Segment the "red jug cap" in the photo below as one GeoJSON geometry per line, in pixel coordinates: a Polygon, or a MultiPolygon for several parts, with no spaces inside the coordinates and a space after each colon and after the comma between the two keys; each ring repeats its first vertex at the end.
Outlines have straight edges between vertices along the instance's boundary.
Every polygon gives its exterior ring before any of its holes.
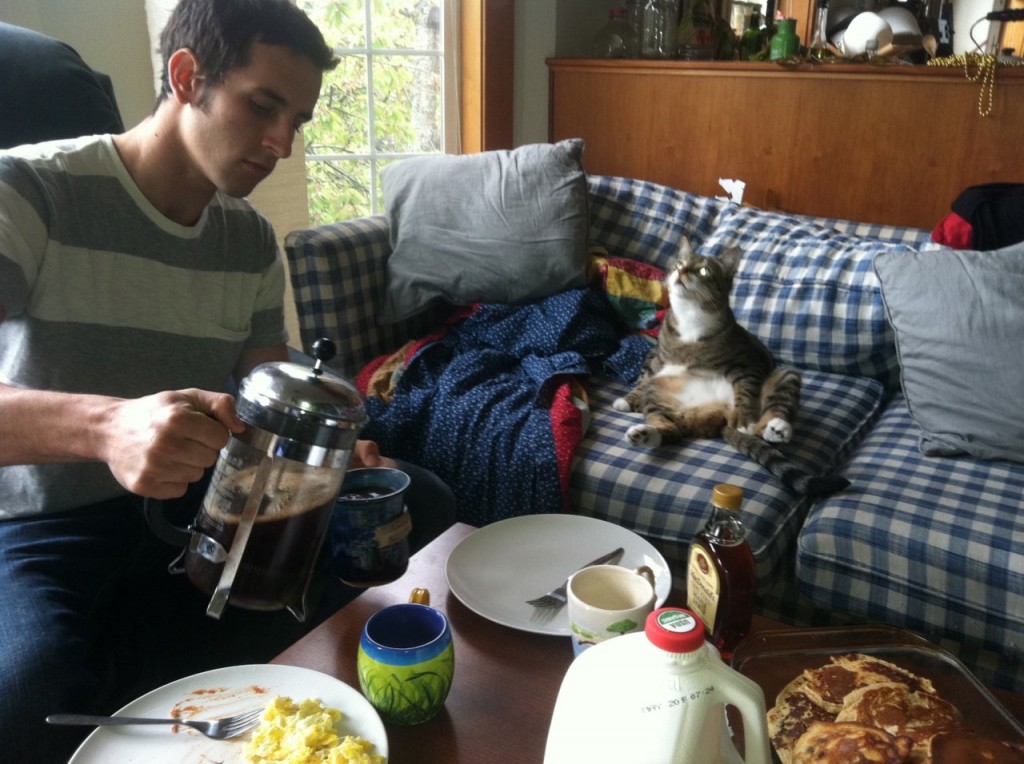
{"type": "Polygon", "coordinates": [[[669,652],[682,653],[692,652],[702,646],[705,640],[703,623],[697,615],[686,609],[678,607],[662,607],[649,614],[645,623],[645,633],[654,646],[669,652]]]}

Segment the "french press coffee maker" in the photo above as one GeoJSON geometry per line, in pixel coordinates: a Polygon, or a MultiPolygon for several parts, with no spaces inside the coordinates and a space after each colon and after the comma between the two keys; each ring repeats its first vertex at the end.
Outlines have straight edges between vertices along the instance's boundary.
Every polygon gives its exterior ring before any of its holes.
{"type": "Polygon", "coordinates": [[[288,610],[301,622],[307,615],[307,593],[356,439],[367,417],[362,398],[350,383],[322,365],[334,355],[334,343],[322,338],[313,344],[314,366],[288,362],[270,362],[256,367],[240,384],[236,413],[247,424],[243,433],[233,434],[221,452],[195,522],[185,530],[171,525],[157,504],[147,504],[146,516],[159,537],[185,547],[181,558],[173,565],[203,592],[211,595],[206,614],[219,619],[227,603],[250,610],[288,610]]]}

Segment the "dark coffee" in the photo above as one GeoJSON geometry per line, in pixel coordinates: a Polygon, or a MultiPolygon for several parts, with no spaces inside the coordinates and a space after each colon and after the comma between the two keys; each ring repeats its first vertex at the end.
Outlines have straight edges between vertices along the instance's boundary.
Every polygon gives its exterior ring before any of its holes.
{"type": "Polygon", "coordinates": [[[351,501],[375,499],[385,497],[393,494],[395,490],[386,486],[367,485],[350,488],[346,488],[343,493],[339,496],[339,500],[346,501],[351,501]]]}
{"type": "MultiPolygon", "coordinates": [[[[263,497],[232,586],[229,601],[233,605],[254,610],[278,610],[285,606],[301,609],[307,583],[333,511],[336,482],[315,479],[303,474],[277,476],[277,487],[263,497]]],[[[206,502],[196,521],[196,530],[215,540],[228,551],[231,547],[248,494],[245,490],[220,490],[213,501],[206,502]]],[[[211,595],[217,586],[224,564],[213,562],[196,553],[186,554],[185,569],[190,581],[202,591],[211,595]]]]}

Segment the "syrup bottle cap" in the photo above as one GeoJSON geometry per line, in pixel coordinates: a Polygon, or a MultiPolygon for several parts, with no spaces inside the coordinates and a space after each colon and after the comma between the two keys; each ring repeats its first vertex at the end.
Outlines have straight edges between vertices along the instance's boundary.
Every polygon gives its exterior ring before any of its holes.
{"type": "Polygon", "coordinates": [[[743,498],[743,491],[741,487],[734,485],[722,483],[715,486],[712,495],[712,503],[718,507],[729,510],[740,510],[743,498]]]}
{"type": "Polygon", "coordinates": [[[649,641],[657,648],[674,653],[686,653],[695,651],[704,644],[705,634],[703,622],[697,615],[686,609],[678,607],[662,607],[649,614],[645,623],[645,633],[649,641]]]}

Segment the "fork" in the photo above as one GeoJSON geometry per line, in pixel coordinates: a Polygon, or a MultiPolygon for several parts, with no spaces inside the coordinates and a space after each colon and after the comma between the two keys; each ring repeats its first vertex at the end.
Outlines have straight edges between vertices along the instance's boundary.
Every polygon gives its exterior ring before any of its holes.
{"type": "Polygon", "coordinates": [[[180,725],[190,727],[210,738],[221,740],[236,737],[254,728],[259,724],[263,711],[261,707],[237,715],[211,720],[197,720],[174,718],[148,718],[75,714],[51,714],[46,719],[47,723],[58,725],[88,725],[93,726],[116,725],[180,725]]]}
{"type": "MultiPolygon", "coordinates": [[[[536,608],[560,608],[566,604],[567,600],[567,592],[568,578],[561,585],[547,593],[539,597],[526,601],[526,604],[530,605],[536,608]]],[[[607,563],[615,559],[624,551],[621,546],[613,551],[599,557],[583,566],[583,568],[607,563]]]]}

